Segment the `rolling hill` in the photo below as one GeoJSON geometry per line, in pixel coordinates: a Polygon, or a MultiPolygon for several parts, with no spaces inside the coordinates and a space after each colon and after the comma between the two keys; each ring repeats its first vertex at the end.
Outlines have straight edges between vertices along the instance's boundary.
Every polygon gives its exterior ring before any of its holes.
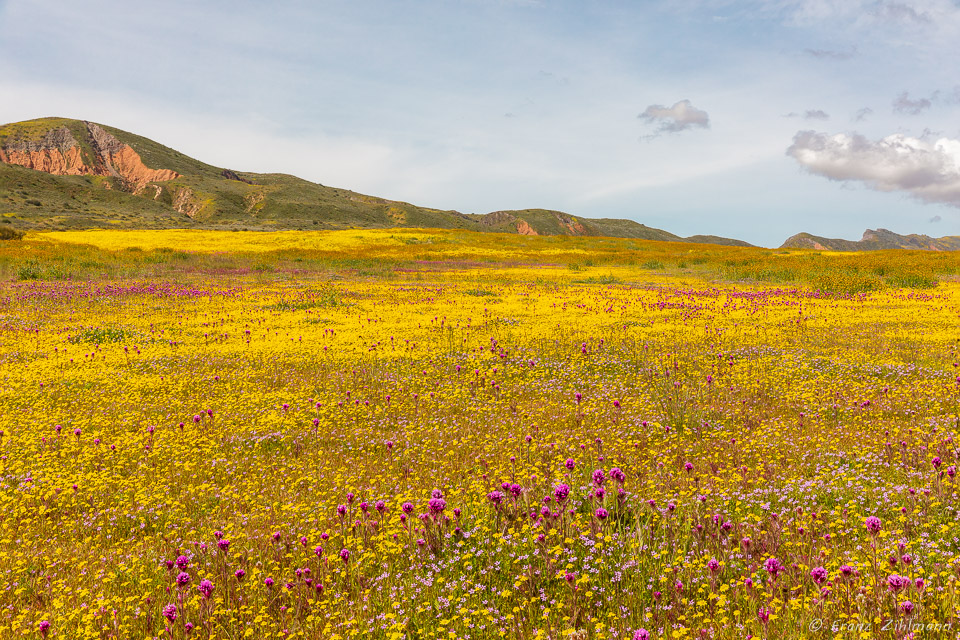
{"type": "Polygon", "coordinates": [[[960,250],[960,236],[946,236],[938,238],[917,234],[901,235],[885,229],[866,229],[860,241],[826,238],[804,233],[797,234],[787,239],[780,248],[799,248],[834,251],[863,251],[897,249],[938,251],[953,251],[960,250]]]}
{"type": "Polygon", "coordinates": [[[209,165],[143,137],[102,124],[62,118],[44,118],[0,126],[0,222],[18,230],[105,228],[192,228],[265,230],[417,227],[459,229],[532,235],[586,235],[750,246],[747,242],[714,236],[682,237],[629,220],[585,218],[551,210],[531,209],[474,214],[423,207],[314,183],[290,175],[249,173],[209,165]]]}

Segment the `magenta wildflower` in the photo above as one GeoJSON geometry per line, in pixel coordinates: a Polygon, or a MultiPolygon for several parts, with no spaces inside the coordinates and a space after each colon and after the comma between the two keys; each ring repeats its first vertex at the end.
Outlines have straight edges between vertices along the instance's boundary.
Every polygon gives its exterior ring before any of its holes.
{"type": "Polygon", "coordinates": [[[649,640],[650,636],[648,631],[644,628],[639,628],[641,629],[636,630],[633,636],[633,640],[649,640]]]}
{"type": "Polygon", "coordinates": [[[339,555],[343,562],[346,564],[349,562],[350,554],[350,553],[346,548],[342,549],[339,555]]]}
{"type": "Polygon", "coordinates": [[[910,601],[905,601],[899,605],[900,611],[906,615],[910,615],[914,610],[914,604],[910,601]]]}
{"type": "Polygon", "coordinates": [[[50,630],[51,624],[48,620],[41,620],[38,625],[38,629],[42,637],[46,638],[50,630]]]}
{"type": "Polygon", "coordinates": [[[209,580],[204,579],[199,583],[198,589],[205,599],[209,599],[214,591],[214,587],[213,583],[209,580]]]}
{"type": "Polygon", "coordinates": [[[434,514],[438,515],[442,513],[446,507],[446,503],[444,499],[440,498],[432,498],[428,503],[430,511],[434,514]]]}
{"type": "Polygon", "coordinates": [[[560,484],[555,487],[554,492],[554,496],[559,503],[562,503],[566,501],[569,495],[570,491],[570,487],[566,484],[560,484]]]}
{"type": "Polygon", "coordinates": [[[817,567],[811,570],[810,575],[816,584],[820,585],[824,584],[827,580],[829,575],[827,570],[822,567],[817,567]]]}
{"type": "Polygon", "coordinates": [[[886,580],[889,590],[894,593],[897,593],[911,584],[911,579],[895,574],[893,574],[888,576],[886,580]]]}
{"type": "Polygon", "coordinates": [[[865,526],[870,534],[876,536],[880,532],[882,528],[882,524],[879,518],[875,516],[870,516],[865,519],[865,526]]]}
{"type": "Polygon", "coordinates": [[[502,492],[494,490],[488,494],[487,499],[495,505],[499,505],[503,500],[505,496],[502,492]]]}
{"type": "Polygon", "coordinates": [[[614,468],[610,470],[610,477],[616,482],[621,484],[625,481],[626,477],[625,473],[618,467],[614,467],[614,468]]]}
{"type": "Polygon", "coordinates": [[[601,507],[595,511],[595,515],[598,520],[602,521],[607,518],[609,514],[607,510],[601,507]]]}
{"type": "Polygon", "coordinates": [[[230,540],[226,539],[221,539],[216,543],[219,549],[224,552],[228,551],[230,544],[230,540]]]}
{"type": "Polygon", "coordinates": [[[177,618],[177,608],[175,604],[167,604],[162,610],[162,615],[172,624],[177,618]]]}
{"type": "Polygon", "coordinates": [[[238,582],[242,581],[245,576],[245,572],[243,569],[240,569],[236,570],[234,575],[238,582]]]}
{"type": "Polygon", "coordinates": [[[593,472],[592,477],[594,483],[598,486],[602,486],[605,481],[605,474],[602,469],[598,469],[593,472]]]}
{"type": "Polygon", "coordinates": [[[191,578],[189,574],[185,572],[180,572],[176,578],[176,582],[179,587],[185,587],[191,582],[191,578]]]}
{"type": "Polygon", "coordinates": [[[720,569],[720,563],[714,558],[707,562],[707,567],[711,573],[717,573],[720,569]]]}
{"type": "Polygon", "coordinates": [[[572,459],[567,459],[564,465],[566,469],[570,470],[568,471],[573,471],[575,467],[575,461],[572,459]]]}
{"type": "Polygon", "coordinates": [[[765,561],[764,566],[765,568],[774,580],[777,578],[778,574],[784,570],[784,566],[782,564],[778,559],[774,557],[770,557],[765,561]]]}
{"type": "Polygon", "coordinates": [[[267,577],[264,581],[264,585],[268,588],[272,588],[273,587],[275,583],[273,579],[271,577],[267,577]]]}
{"type": "Polygon", "coordinates": [[[404,513],[409,515],[410,514],[414,511],[414,507],[412,503],[408,502],[406,502],[402,504],[401,508],[404,513]]]}

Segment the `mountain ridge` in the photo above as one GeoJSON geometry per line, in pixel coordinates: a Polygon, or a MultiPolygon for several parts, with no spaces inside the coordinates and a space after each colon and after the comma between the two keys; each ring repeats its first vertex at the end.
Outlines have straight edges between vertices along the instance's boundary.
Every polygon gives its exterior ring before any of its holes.
{"type": "Polygon", "coordinates": [[[41,229],[116,228],[228,228],[260,230],[417,227],[459,229],[527,235],[585,235],[752,246],[744,241],[716,236],[697,235],[686,238],[627,219],[592,219],[548,209],[520,209],[477,214],[430,208],[313,183],[289,174],[245,172],[206,164],[145,137],[91,121],[62,118],[43,118],[0,125],[0,221],[21,230],[41,229]]]}
{"type": "Polygon", "coordinates": [[[897,249],[935,251],[960,251],[960,236],[945,236],[937,238],[921,234],[912,234],[902,235],[883,228],[865,230],[860,241],[820,237],[807,233],[800,233],[790,237],[781,245],[781,249],[809,249],[833,251],[869,251],[897,249]]]}

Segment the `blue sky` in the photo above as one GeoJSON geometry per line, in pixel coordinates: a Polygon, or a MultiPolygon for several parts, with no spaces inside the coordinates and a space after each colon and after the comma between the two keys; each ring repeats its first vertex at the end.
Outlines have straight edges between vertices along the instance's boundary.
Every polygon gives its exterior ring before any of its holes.
{"type": "Polygon", "coordinates": [[[98,121],[139,133],[205,161],[238,170],[291,173],[313,181],[423,205],[472,212],[533,207],[552,208],[587,217],[629,218],[680,234],[713,233],[773,247],[800,230],[832,237],[858,238],[867,226],[936,236],[960,233],[960,72],[955,43],[960,41],[960,4],[951,0],[816,0],[631,2],[527,0],[240,2],[0,0],[0,122],[55,115],[98,121]]]}

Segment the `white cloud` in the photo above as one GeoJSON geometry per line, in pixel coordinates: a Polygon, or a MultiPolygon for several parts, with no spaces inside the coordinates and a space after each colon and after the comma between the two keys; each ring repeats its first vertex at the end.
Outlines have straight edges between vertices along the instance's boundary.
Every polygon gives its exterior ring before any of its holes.
{"type": "Polygon", "coordinates": [[[946,204],[960,208],[960,140],[944,138],[931,142],[898,134],[891,135],[874,142],[859,134],[842,134],[830,135],[813,131],[800,131],[794,137],[793,143],[786,152],[810,172],[837,181],[855,181],[863,183],[872,189],[885,192],[902,191],[923,202],[946,204]]]}
{"type": "Polygon", "coordinates": [[[656,125],[655,134],[678,132],[693,128],[710,128],[708,113],[693,106],[690,100],[684,99],[669,107],[661,105],[650,105],[637,117],[650,124],[656,125]]]}

